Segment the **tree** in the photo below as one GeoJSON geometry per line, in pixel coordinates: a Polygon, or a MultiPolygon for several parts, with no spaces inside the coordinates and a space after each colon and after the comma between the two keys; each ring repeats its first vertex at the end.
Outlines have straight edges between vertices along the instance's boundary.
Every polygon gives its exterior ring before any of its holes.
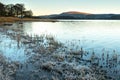
{"type": "Polygon", "coordinates": [[[0,2],[0,16],[12,16],[21,17],[22,18],[24,16],[29,17],[33,15],[32,11],[30,10],[25,11],[25,7],[24,4],[20,4],[18,3],[14,5],[15,4],[10,4],[4,5],[4,4],[0,2]]]}
{"type": "Polygon", "coordinates": [[[9,5],[5,5],[5,8],[6,16],[14,16],[15,15],[15,11],[14,6],[13,4],[7,4],[9,5]]]}
{"type": "Polygon", "coordinates": [[[17,4],[14,6],[17,14],[17,16],[21,16],[22,19],[23,15],[23,11],[25,10],[24,4],[17,4]]]}
{"type": "Polygon", "coordinates": [[[5,7],[4,9],[4,3],[3,5],[0,1],[0,16],[4,16],[5,14],[5,9],[4,11],[5,7]]]}
{"type": "Polygon", "coordinates": [[[31,10],[27,10],[29,11],[24,11],[24,17],[31,17],[33,14],[31,10]]]}

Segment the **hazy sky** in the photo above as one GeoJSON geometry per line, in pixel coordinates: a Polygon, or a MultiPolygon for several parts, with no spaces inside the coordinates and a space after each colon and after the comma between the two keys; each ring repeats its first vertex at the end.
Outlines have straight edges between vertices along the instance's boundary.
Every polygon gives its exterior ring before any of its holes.
{"type": "Polygon", "coordinates": [[[51,14],[55,13],[54,14],[58,13],[58,14],[62,12],[71,11],[78,11],[92,13],[118,13],[116,14],[120,13],[120,0],[0,0],[0,2],[5,3],[3,4],[8,4],[13,3],[11,4],[20,3],[24,3],[26,8],[29,9],[31,9],[33,11],[34,15],[44,15],[51,14]]]}

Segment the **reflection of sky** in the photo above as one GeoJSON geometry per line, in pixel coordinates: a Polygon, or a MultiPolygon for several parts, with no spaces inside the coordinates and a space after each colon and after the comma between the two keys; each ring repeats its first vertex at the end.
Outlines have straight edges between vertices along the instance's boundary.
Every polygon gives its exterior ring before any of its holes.
{"type": "Polygon", "coordinates": [[[24,3],[27,8],[27,9],[31,9],[33,10],[35,15],[42,15],[46,14],[59,13],[66,11],[80,11],[94,13],[120,13],[120,4],[119,6],[120,0],[0,0],[0,2],[2,2],[6,4],[11,3],[15,4],[16,3],[24,3]]]}
{"type": "Polygon", "coordinates": [[[8,36],[4,35],[3,34],[2,36],[0,32],[0,39],[2,42],[0,42],[0,54],[3,53],[3,55],[8,59],[6,60],[13,61],[17,61],[24,62],[27,58],[25,55],[25,47],[21,46],[23,47],[18,48],[17,46],[17,42],[15,40],[11,40],[8,36]]]}
{"type": "Polygon", "coordinates": [[[28,28],[28,24],[30,23],[25,23],[24,32],[26,32],[30,34],[39,34],[37,35],[44,34],[51,34],[55,36],[58,40],[63,42],[64,43],[69,40],[70,41],[74,41],[72,40],[79,41],[80,39],[81,43],[80,46],[81,44],[84,48],[89,49],[90,49],[94,48],[92,49],[102,50],[104,48],[112,50],[117,49],[120,53],[119,47],[120,49],[120,29],[119,24],[120,26],[120,21],[84,21],[80,22],[58,22],[54,23],[48,22],[33,22],[30,27],[30,24],[28,28]],[[30,28],[32,29],[29,29],[30,28]]]}

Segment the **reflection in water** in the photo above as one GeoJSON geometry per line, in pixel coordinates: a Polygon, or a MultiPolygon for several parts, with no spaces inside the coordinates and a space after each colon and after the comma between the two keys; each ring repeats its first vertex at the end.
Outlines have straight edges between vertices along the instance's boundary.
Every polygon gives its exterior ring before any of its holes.
{"type": "Polygon", "coordinates": [[[86,49],[92,49],[99,51],[103,49],[104,47],[105,49],[110,51],[115,49],[116,50],[119,52],[120,52],[119,47],[120,47],[119,43],[120,45],[120,34],[119,36],[120,32],[120,29],[119,24],[120,26],[120,21],[109,21],[105,20],[107,21],[102,20],[98,21],[100,20],[94,20],[92,21],[76,21],[70,22],[72,21],[68,22],[67,21],[63,22],[58,22],[54,23],[48,22],[36,22],[28,23],[24,23],[24,29],[23,29],[25,33],[32,34],[40,35],[43,34],[49,34],[53,35],[60,41],[64,43],[66,43],[66,41],[80,41],[80,43],[79,45],[86,49]]]}
{"type": "Polygon", "coordinates": [[[65,80],[63,74],[64,75],[74,79],[81,75],[82,76],[83,76],[80,80],[84,77],[83,74],[85,74],[89,76],[98,78],[101,80],[101,78],[105,80],[109,80],[113,80],[112,77],[119,80],[119,75],[120,75],[119,71],[120,67],[120,62],[119,55],[116,51],[120,52],[119,49],[119,32],[119,26],[120,22],[118,21],[112,21],[114,22],[108,21],[78,21],[76,22],[58,22],[54,23],[48,22],[27,22],[22,25],[24,26],[19,26],[17,23],[10,27],[13,29],[11,29],[5,28],[6,30],[3,28],[0,28],[1,30],[0,37],[1,35],[0,42],[1,46],[0,49],[1,53],[3,53],[8,59],[8,60],[12,59],[14,61],[19,61],[23,62],[23,66],[19,66],[20,75],[17,75],[19,77],[23,80],[25,79],[27,75],[26,74],[33,78],[34,77],[39,78],[43,75],[40,74],[44,74],[44,69],[46,73],[47,71],[47,75],[52,76],[54,72],[61,73],[59,77],[63,77],[61,80],[65,80]],[[67,47],[58,42],[51,36],[44,36],[42,34],[48,34],[55,35],[58,40],[64,43],[68,46],[67,47]],[[90,72],[83,72],[86,70],[92,72],[92,76],[90,72]],[[40,77],[33,76],[34,72],[32,71],[35,71],[35,75],[39,76],[40,77]],[[23,34],[22,32],[30,34],[30,35],[23,34]],[[42,36],[36,36],[38,35],[42,35],[42,36]],[[109,56],[109,53],[113,53],[111,54],[109,56]],[[35,36],[31,36],[31,34],[33,35],[35,36]],[[64,73],[67,72],[68,74],[64,73]],[[79,71],[82,70],[82,72],[79,71]],[[14,28],[19,28],[17,29],[14,28]]]}

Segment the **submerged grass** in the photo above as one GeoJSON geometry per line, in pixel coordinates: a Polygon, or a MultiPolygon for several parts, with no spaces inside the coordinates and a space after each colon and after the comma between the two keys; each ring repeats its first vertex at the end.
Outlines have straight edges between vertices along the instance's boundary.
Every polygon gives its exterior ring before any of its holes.
{"type": "MultiPolygon", "coordinates": [[[[120,72],[119,73],[120,62],[118,54],[117,55],[115,51],[113,51],[113,55],[105,52],[101,51],[101,55],[99,57],[94,51],[92,52],[85,51],[83,48],[79,47],[78,46],[76,50],[76,45],[72,43],[69,43],[70,46],[63,46],[65,45],[61,43],[56,40],[53,36],[49,35],[42,35],[40,36],[36,35],[30,36],[32,35],[26,35],[22,33],[21,35],[20,31],[18,34],[18,30],[12,30],[12,34],[10,31],[9,33],[9,29],[1,29],[1,32],[13,39],[17,41],[18,49],[24,46],[25,48],[25,52],[28,57],[28,59],[23,63],[14,63],[13,67],[14,75],[8,74],[8,76],[10,76],[8,80],[51,80],[119,80],[120,72]],[[18,68],[16,68],[16,64],[18,64],[18,68]],[[68,48],[71,47],[72,45],[72,49],[70,48],[68,48]],[[15,70],[14,72],[14,68],[15,66],[15,70]]],[[[1,56],[0,60],[5,62],[1,62],[0,61],[1,65],[5,65],[6,63],[5,59],[2,57],[1,56]]],[[[1,77],[3,77],[6,75],[1,75],[0,76],[1,77]]],[[[8,65],[4,66],[7,70],[7,66],[8,65]]],[[[2,72],[0,72],[2,74],[4,73],[2,72]]],[[[5,73],[7,73],[7,72],[3,72],[5,73]]],[[[0,79],[3,80],[2,78],[0,79]]]]}

